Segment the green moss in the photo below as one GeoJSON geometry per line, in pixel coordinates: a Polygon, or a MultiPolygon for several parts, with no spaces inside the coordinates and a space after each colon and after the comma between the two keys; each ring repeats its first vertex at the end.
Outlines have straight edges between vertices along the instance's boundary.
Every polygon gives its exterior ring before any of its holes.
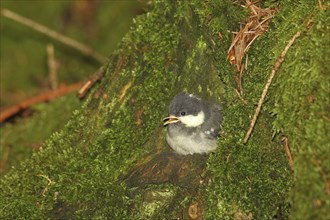
{"type": "MultiPolygon", "coordinates": [[[[132,29],[124,38],[119,48],[112,56],[106,69],[106,74],[101,83],[93,89],[82,108],[76,111],[64,129],[52,135],[40,152],[6,175],[1,181],[2,187],[1,191],[2,217],[12,218],[32,216],[36,218],[77,218],[152,219],[188,218],[188,205],[197,201],[202,216],[206,219],[283,219],[299,217],[298,207],[309,207],[307,201],[301,201],[299,187],[311,178],[294,178],[279,134],[274,137],[274,130],[280,130],[296,143],[298,139],[294,132],[304,130],[317,130],[317,134],[324,134],[322,121],[312,119],[304,127],[296,119],[305,117],[306,113],[291,109],[298,116],[289,120],[292,113],[286,112],[287,99],[281,96],[295,93],[283,86],[298,76],[298,72],[291,74],[283,74],[285,67],[291,72],[297,68],[299,59],[294,58],[294,51],[303,55],[307,46],[299,46],[299,40],[293,47],[279,71],[277,79],[268,96],[249,143],[243,146],[242,141],[268,75],[278,56],[295,30],[289,31],[291,17],[297,22],[296,29],[305,26],[302,11],[316,11],[317,5],[290,2],[274,19],[271,29],[257,40],[249,52],[249,69],[244,74],[244,98],[249,102],[245,105],[235,94],[234,72],[226,57],[227,49],[230,45],[230,33],[220,41],[214,40],[218,29],[224,33],[232,31],[247,13],[229,1],[214,2],[156,1],[151,11],[135,19],[132,29]],[[122,179],[139,164],[153,157],[155,153],[169,150],[165,143],[161,119],[167,112],[167,106],[173,95],[180,91],[189,91],[201,96],[215,99],[223,104],[224,121],[218,149],[210,155],[205,173],[195,173],[201,176],[200,181],[186,187],[173,184],[163,184],[128,187],[122,179]],[[47,178],[37,176],[41,174],[48,177],[53,183],[48,185],[47,178]],[[289,199],[290,191],[299,193],[289,199]],[[299,201],[302,205],[297,205],[291,201],[299,201]],[[287,76],[280,82],[282,74],[287,76]],[[297,13],[286,14],[289,10],[297,13]],[[290,215],[290,205],[294,209],[290,215]],[[233,13],[227,17],[228,10],[233,13]],[[41,195],[47,186],[47,192],[41,195]],[[294,123],[291,128],[288,122],[294,123]]],[[[310,110],[323,111],[325,96],[321,95],[310,110]]],[[[312,29],[306,28],[301,40],[310,33],[315,33],[314,42],[324,43],[312,29]]],[[[324,138],[306,131],[310,135],[323,144],[324,138]]],[[[303,99],[299,89],[295,97],[299,104],[303,99]]],[[[326,22],[315,22],[316,26],[323,30],[326,22]]],[[[300,79],[304,90],[315,83],[306,84],[300,79]]],[[[314,19],[325,19],[325,15],[319,14],[314,19]]],[[[298,165],[295,170],[305,175],[298,165]]],[[[325,212],[327,206],[321,206],[320,211],[325,212]]],[[[312,177],[316,179],[320,176],[314,172],[312,177]]],[[[297,164],[304,157],[297,158],[297,164]]],[[[323,170],[323,160],[319,160],[323,170]]],[[[314,211],[310,216],[318,216],[314,211]]],[[[320,54],[326,53],[320,48],[320,54]]],[[[321,88],[328,88],[322,84],[321,88]]],[[[312,90],[318,92],[314,86],[312,90]]]]}
{"type": "Polygon", "coordinates": [[[330,41],[329,22],[329,11],[321,11],[317,5],[312,5],[302,2],[299,6],[306,14],[300,14],[301,24],[296,25],[302,31],[302,35],[287,55],[286,60],[278,74],[277,82],[274,91],[274,97],[275,101],[273,111],[277,116],[274,122],[274,127],[288,137],[294,159],[294,170],[295,186],[292,190],[291,197],[293,205],[291,219],[309,218],[327,219],[329,215],[328,211],[330,206],[329,193],[329,187],[326,179],[330,172],[329,166],[330,161],[328,156],[330,152],[329,147],[330,139],[329,116],[330,102],[329,95],[330,81],[328,64],[330,52],[324,45],[329,45],[330,41]],[[309,9],[307,14],[305,9],[309,9]]]}
{"type": "MultiPolygon", "coordinates": [[[[244,99],[250,103],[247,107],[233,94],[233,88],[229,86],[225,98],[223,133],[219,143],[218,153],[210,158],[209,167],[214,174],[206,190],[208,207],[212,207],[208,212],[207,218],[232,219],[237,213],[242,212],[256,219],[285,219],[289,218],[294,219],[315,218],[326,219],[329,202],[326,191],[326,183],[323,178],[330,172],[325,164],[329,164],[329,160],[322,155],[329,155],[328,139],[327,112],[329,100],[329,83],[327,59],[329,51],[320,45],[329,45],[329,28],[326,24],[327,11],[320,12],[319,6],[308,1],[292,2],[288,1],[286,5],[282,4],[281,10],[272,21],[270,30],[265,34],[257,39],[249,53],[249,61],[248,70],[243,73],[244,99]],[[257,125],[247,146],[241,144],[250,120],[249,116],[254,112],[255,106],[251,103],[257,103],[264,85],[276,60],[288,41],[298,30],[302,31],[302,36],[290,49],[288,54],[274,81],[266,101],[263,105],[263,114],[259,117],[257,125]],[[295,158],[294,177],[287,163],[287,157],[279,140],[283,134],[289,137],[290,144],[295,158]],[[284,132],[271,141],[273,134],[270,124],[274,124],[274,130],[284,132]],[[308,95],[312,96],[313,102],[308,104],[308,95]],[[315,159],[320,163],[315,166],[315,159]],[[313,24],[310,30],[310,20],[313,24]],[[277,116],[272,118],[270,114],[277,116]]],[[[227,85],[235,85],[233,77],[229,75],[222,76],[227,85]]]]}
{"type": "Polygon", "coordinates": [[[145,189],[139,190],[136,192],[130,192],[134,197],[131,196],[134,205],[132,209],[130,214],[130,218],[141,219],[155,219],[161,218],[169,212],[174,213],[175,208],[174,207],[178,205],[177,202],[177,197],[180,191],[178,187],[173,186],[169,184],[165,184],[161,185],[151,185],[145,189]]]}
{"type": "Polygon", "coordinates": [[[4,124],[0,130],[1,142],[0,146],[1,152],[0,157],[2,160],[1,175],[5,174],[12,166],[18,166],[20,162],[31,156],[33,152],[37,152],[45,140],[50,137],[52,133],[62,128],[65,123],[70,119],[71,112],[80,105],[79,99],[74,94],[60,98],[50,103],[46,103],[40,104],[31,108],[32,115],[26,118],[18,119],[11,123],[4,124]]]}
{"type": "Polygon", "coordinates": [[[213,175],[208,185],[206,192],[208,199],[208,207],[210,207],[207,218],[211,219],[215,217],[221,219],[230,219],[239,212],[243,212],[248,215],[250,214],[255,218],[271,219],[276,218],[285,219],[288,214],[286,199],[291,184],[290,177],[291,173],[290,169],[287,165],[286,157],[283,149],[279,149],[279,143],[269,141],[270,132],[263,137],[258,134],[258,141],[248,146],[237,143],[233,145],[234,140],[227,137],[220,141],[220,147],[217,155],[212,155],[209,161],[209,169],[212,171],[213,175]]]}
{"type": "Polygon", "coordinates": [[[232,36],[231,35],[231,31],[236,31],[239,27],[239,23],[243,21],[246,17],[248,15],[246,10],[245,10],[237,4],[233,4],[233,2],[228,0],[218,1],[213,0],[209,1],[196,1],[192,4],[195,6],[194,10],[198,14],[200,19],[205,26],[209,28],[214,38],[214,41],[217,42],[224,40],[230,40],[232,36]],[[223,39],[219,35],[218,36],[219,32],[223,39]]]}

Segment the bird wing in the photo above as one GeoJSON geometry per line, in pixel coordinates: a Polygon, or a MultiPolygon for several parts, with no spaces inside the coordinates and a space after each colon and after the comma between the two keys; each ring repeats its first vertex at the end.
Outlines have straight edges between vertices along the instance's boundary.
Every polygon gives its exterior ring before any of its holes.
{"type": "Polygon", "coordinates": [[[208,136],[213,139],[218,137],[220,132],[220,126],[223,119],[223,117],[221,111],[221,106],[217,105],[213,105],[210,109],[211,115],[204,123],[201,128],[202,131],[208,136]]]}

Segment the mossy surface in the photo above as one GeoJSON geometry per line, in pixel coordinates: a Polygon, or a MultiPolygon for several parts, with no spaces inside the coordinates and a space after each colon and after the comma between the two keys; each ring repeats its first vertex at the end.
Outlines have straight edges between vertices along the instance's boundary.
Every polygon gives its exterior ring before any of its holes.
{"type": "Polygon", "coordinates": [[[43,103],[32,107],[27,111],[29,114],[22,118],[18,118],[8,123],[1,124],[0,135],[1,138],[0,145],[1,170],[0,175],[2,176],[10,170],[12,166],[17,167],[20,162],[32,156],[33,152],[38,152],[44,141],[50,137],[52,133],[63,128],[70,118],[73,110],[77,109],[82,103],[76,95],[77,94],[71,94],[57,99],[50,103],[43,103]]]}
{"type": "Polygon", "coordinates": [[[327,85],[329,81],[324,56],[328,51],[322,48],[309,51],[304,48],[313,48],[313,43],[325,44],[328,32],[328,11],[321,12],[316,3],[286,1],[272,22],[270,30],[258,39],[250,50],[248,70],[244,74],[244,104],[234,91],[236,85],[234,79],[235,73],[225,57],[232,36],[226,31],[237,31],[247,12],[230,1],[156,1],[151,11],[135,19],[134,25],[108,63],[103,81],[92,92],[82,107],[75,111],[72,118],[62,131],[53,134],[43,146],[41,151],[1,179],[1,217],[11,219],[20,217],[38,219],[51,218],[70,219],[74,218],[149,219],[187,219],[195,216],[210,219],[299,219],[304,212],[310,218],[325,219],[329,202],[322,192],[325,183],[319,179],[322,174],[329,174],[321,153],[326,153],[326,131],[324,117],[329,118],[326,114],[329,93],[327,85]],[[203,97],[213,99],[223,104],[224,120],[218,149],[209,156],[205,173],[195,173],[202,177],[200,183],[192,188],[166,183],[130,187],[121,179],[133,169],[158,153],[169,150],[165,143],[161,119],[166,115],[168,102],[178,91],[188,91],[203,97]],[[288,41],[299,29],[303,34],[289,51],[269,93],[251,138],[247,145],[241,144],[248,127],[256,104],[273,65],[288,41]],[[288,137],[295,156],[293,174],[281,139],[282,133],[288,137]],[[306,73],[306,59],[317,68],[311,72],[309,83],[298,76],[301,71],[306,73]],[[318,97],[308,109],[294,105],[304,106],[303,91],[318,97]],[[308,152],[315,156],[319,165],[307,164],[311,173],[306,173],[302,159],[310,158],[308,152]],[[322,203],[316,208],[310,205],[311,197],[303,191],[311,189],[322,203]],[[306,22],[306,14],[311,14],[314,22],[311,28],[306,22]],[[317,153],[312,148],[302,147],[311,144],[311,140],[315,141],[317,153]],[[318,180],[312,188],[305,188],[313,179],[318,180]],[[311,119],[308,123],[302,124],[307,114],[311,119]],[[296,82],[304,86],[291,88],[296,82]],[[302,148],[304,153],[297,152],[296,148],[302,148]],[[315,118],[317,112],[325,113],[315,118]],[[224,38],[218,38],[218,30],[224,38]],[[286,109],[287,105],[292,106],[291,110],[286,109]],[[274,136],[274,130],[281,132],[274,136]],[[287,100],[288,95],[294,96],[287,100]]]}
{"type": "MultiPolygon", "coordinates": [[[[277,29],[280,33],[286,32],[291,34],[298,30],[302,32],[302,36],[293,47],[291,52],[287,55],[286,60],[278,74],[272,94],[274,103],[272,111],[276,118],[273,123],[275,129],[281,132],[288,138],[294,160],[294,186],[290,194],[292,209],[290,219],[330,219],[330,186],[329,182],[330,166],[330,119],[330,75],[329,62],[330,52],[329,48],[330,42],[330,26],[329,28],[330,14],[329,9],[325,10],[320,10],[319,6],[307,1],[296,4],[296,8],[291,10],[298,21],[291,30],[289,28],[291,24],[287,21],[282,23],[282,27],[277,29]]],[[[284,21],[291,8],[288,8],[280,14],[284,21]]]]}
{"type": "Polygon", "coordinates": [[[243,77],[244,98],[250,105],[245,105],[236,97],[227,96],[231,102],[229,107],[224,109],[226,115],[230,115],[229,124],[224,123],[224,130],[228,136],[220,139],[220,145],[225,146],[218,149],[223,153],[211,155],[209,168],[214,169],[214,183],[206,191],[211,195],[213,207],[218,204],[217,208],[211,210],[210,219],[217,213],[218,217],[230,219],[229,212],[244,214],[245,218],[266,219],[329,219],[329,153],[329,87],[330,77],[328,64],[329,60],[329,47],[321,45],[329,45],[329,10],[321,11],[319,6],[309,1],[287,1],[280,4],[279,11],[270,25],[270,30],[258,39],[249,51],[249,59],[248,68],[243,77]],[[240,143],[247,129],[247,116],[251,117],[264,85],[276,61],[288,42],[297,31],[301,31],[301,36],[290,49],[281,67],[278,71],[263,106],[263,110],[248,145],[234,144],[238,139],[240,143]],[[293,155],[293,171],[289,166],[285,166],[287,156],[279,141],[286,136],[293,155]],[[225,164],[219,169],[218,164],[213,162],[225,159],[225,164]],[[242,108],[251,113],[242,112],[242,108]],[[249,179],[257,176],[257,180],[249,179]]]}

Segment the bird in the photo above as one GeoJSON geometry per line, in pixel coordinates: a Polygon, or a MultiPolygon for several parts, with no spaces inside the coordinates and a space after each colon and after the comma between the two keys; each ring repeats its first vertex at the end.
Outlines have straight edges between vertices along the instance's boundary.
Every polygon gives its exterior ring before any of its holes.
{"type": "Polygon", "coordinates": [[[192,94],[181,92],[174,97],[170,103],[168,110],[169,112],[169,116],[163,119],[163,126],[167,128],[166,140],[170,147],[177,153],[182,155],[203,154],[209,153],[217,148],[217,141],[220,131],[220,126],[223,120],[223,116],[221,110],[221,106],[216,103],[212,103],[206,102],[192,94]]]}

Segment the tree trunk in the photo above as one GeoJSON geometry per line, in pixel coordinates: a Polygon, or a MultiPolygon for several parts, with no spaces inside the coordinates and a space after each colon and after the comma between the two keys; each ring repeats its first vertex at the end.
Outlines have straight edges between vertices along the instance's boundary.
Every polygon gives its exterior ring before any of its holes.
{"type": "Polygon", "coordinates": [[[288,0],[272,6],[279,9],[270,24],[270,29],[256,40],[250,47],[247,67],[242,76],[242,90],[239,96],[235,79],[238,74],[227,59],[227,51],[231,43],[232,31],[239,31],[240,24],[248,15],[247,11],[232,1],[180,1],[162,0],[155,3],[150,12],[136,18],[132,29],[124,38],[118,49],[109,59],[103,80],[90,93],[83,107],[74,113],[73,117],[63,130],[52,135],[39,152],[19,167],[10,171],[1,181],[1,218],[8,219],[74,219],[78,218],[121,219],[313,219],[327,219],[329,206],[329,156],[325,156],[329,151],[329,51],[329,9],[321,10],[317,3],[308,0],[297,2],[288,0]],[[172,97],[182,91],[193,93],[204,99],[211,99],[223,104],[224,120],[217,150],[209,155],[198,155],[182,156],[172,153],[165,140],[166,131],[162,124],[162,118],[167,116],[167,108],[172,97]],[[288,42],[297,31],[303,33],[289,50],[277,72],[250,139],[245,146],[242,142],[267,79],[276,61],[288,42]],[[287,160],[290,152],[294,159],[287,160]]]}

